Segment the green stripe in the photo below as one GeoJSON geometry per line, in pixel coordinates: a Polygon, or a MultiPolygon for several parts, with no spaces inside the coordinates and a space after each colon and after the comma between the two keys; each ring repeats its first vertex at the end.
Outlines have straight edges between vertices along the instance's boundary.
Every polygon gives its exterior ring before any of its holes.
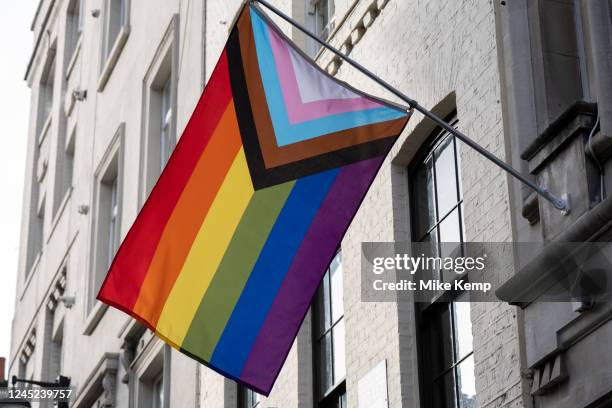
{"type": "Polygon", "coordinates": [[[182,344],[181,348],[195,355],[204,360],[209,361],[217,343],[263,247],[272,228],[295,182],[288,182],[282,184],[256,191],[250,201],[245,211],[210,285],[203,298],[182,344]]]}

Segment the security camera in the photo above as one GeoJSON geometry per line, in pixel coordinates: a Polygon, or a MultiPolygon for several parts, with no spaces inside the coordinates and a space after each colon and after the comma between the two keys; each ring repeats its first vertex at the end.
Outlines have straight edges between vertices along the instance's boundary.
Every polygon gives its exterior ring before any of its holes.
{"type": "Polygon", "coordinates": [[[71,296],[63,295],[59,297],[59,299],[64,305],[67,309],[71,309],[73,305],[74,305],[76,300],[75,296],[71,296]]]}
{"type": "Polygon", "coordinates": [[[75,89],[72,93],[74,98],[78,101],[83,101],[86,99],[87,95],[87,90],[75,89]]]}

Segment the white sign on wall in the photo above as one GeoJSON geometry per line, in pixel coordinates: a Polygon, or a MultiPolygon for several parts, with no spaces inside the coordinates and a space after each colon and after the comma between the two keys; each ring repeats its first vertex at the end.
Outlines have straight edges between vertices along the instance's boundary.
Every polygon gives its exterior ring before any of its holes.
{"type": "Polygon", "coordinates": [[[383,360],[374,367],[358,381],[358,398],[359,408],[388,408],[387,376],[386,365],[386,360],[383,360]]]}

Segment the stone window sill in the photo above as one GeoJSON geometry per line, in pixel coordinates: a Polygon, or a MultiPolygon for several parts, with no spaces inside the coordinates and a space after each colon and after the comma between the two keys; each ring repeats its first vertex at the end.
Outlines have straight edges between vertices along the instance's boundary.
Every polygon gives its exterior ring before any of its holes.
{"type": "Polygon", "coordinates": [[[95,304],[89,314],[86,321],[84,330],[83,334],[88,336],[92,334],[108,309],[108,305],[105,304],[95,299],[95,304]]]}
{"type": "Polygon", "coordinates": [[[98,92],[102,92],[104,89],[115,67],[127,40],[129,36],[130,32],[130,25],[124,25],[121,29],[113,46],[111,51],[108,56],[103,69],[100,74],[97,89],[98,92]]]}

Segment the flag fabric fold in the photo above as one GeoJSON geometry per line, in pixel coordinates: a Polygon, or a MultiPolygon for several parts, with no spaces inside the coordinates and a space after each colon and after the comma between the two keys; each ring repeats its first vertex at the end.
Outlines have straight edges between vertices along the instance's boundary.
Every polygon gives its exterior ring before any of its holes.
{"type": "Polygon", "coordinates": [[[222,374],[262,394],[268,395],[289,351],[318,286],[347,229],[390,148],[410,118],[405,108],[363,93],[331,77],[304,55],[258,7],[249,3],[242,8],[220,58],[172,156],[119,249],[97,296],[100,300],[137,318],[170,345],[222,374]]]}

